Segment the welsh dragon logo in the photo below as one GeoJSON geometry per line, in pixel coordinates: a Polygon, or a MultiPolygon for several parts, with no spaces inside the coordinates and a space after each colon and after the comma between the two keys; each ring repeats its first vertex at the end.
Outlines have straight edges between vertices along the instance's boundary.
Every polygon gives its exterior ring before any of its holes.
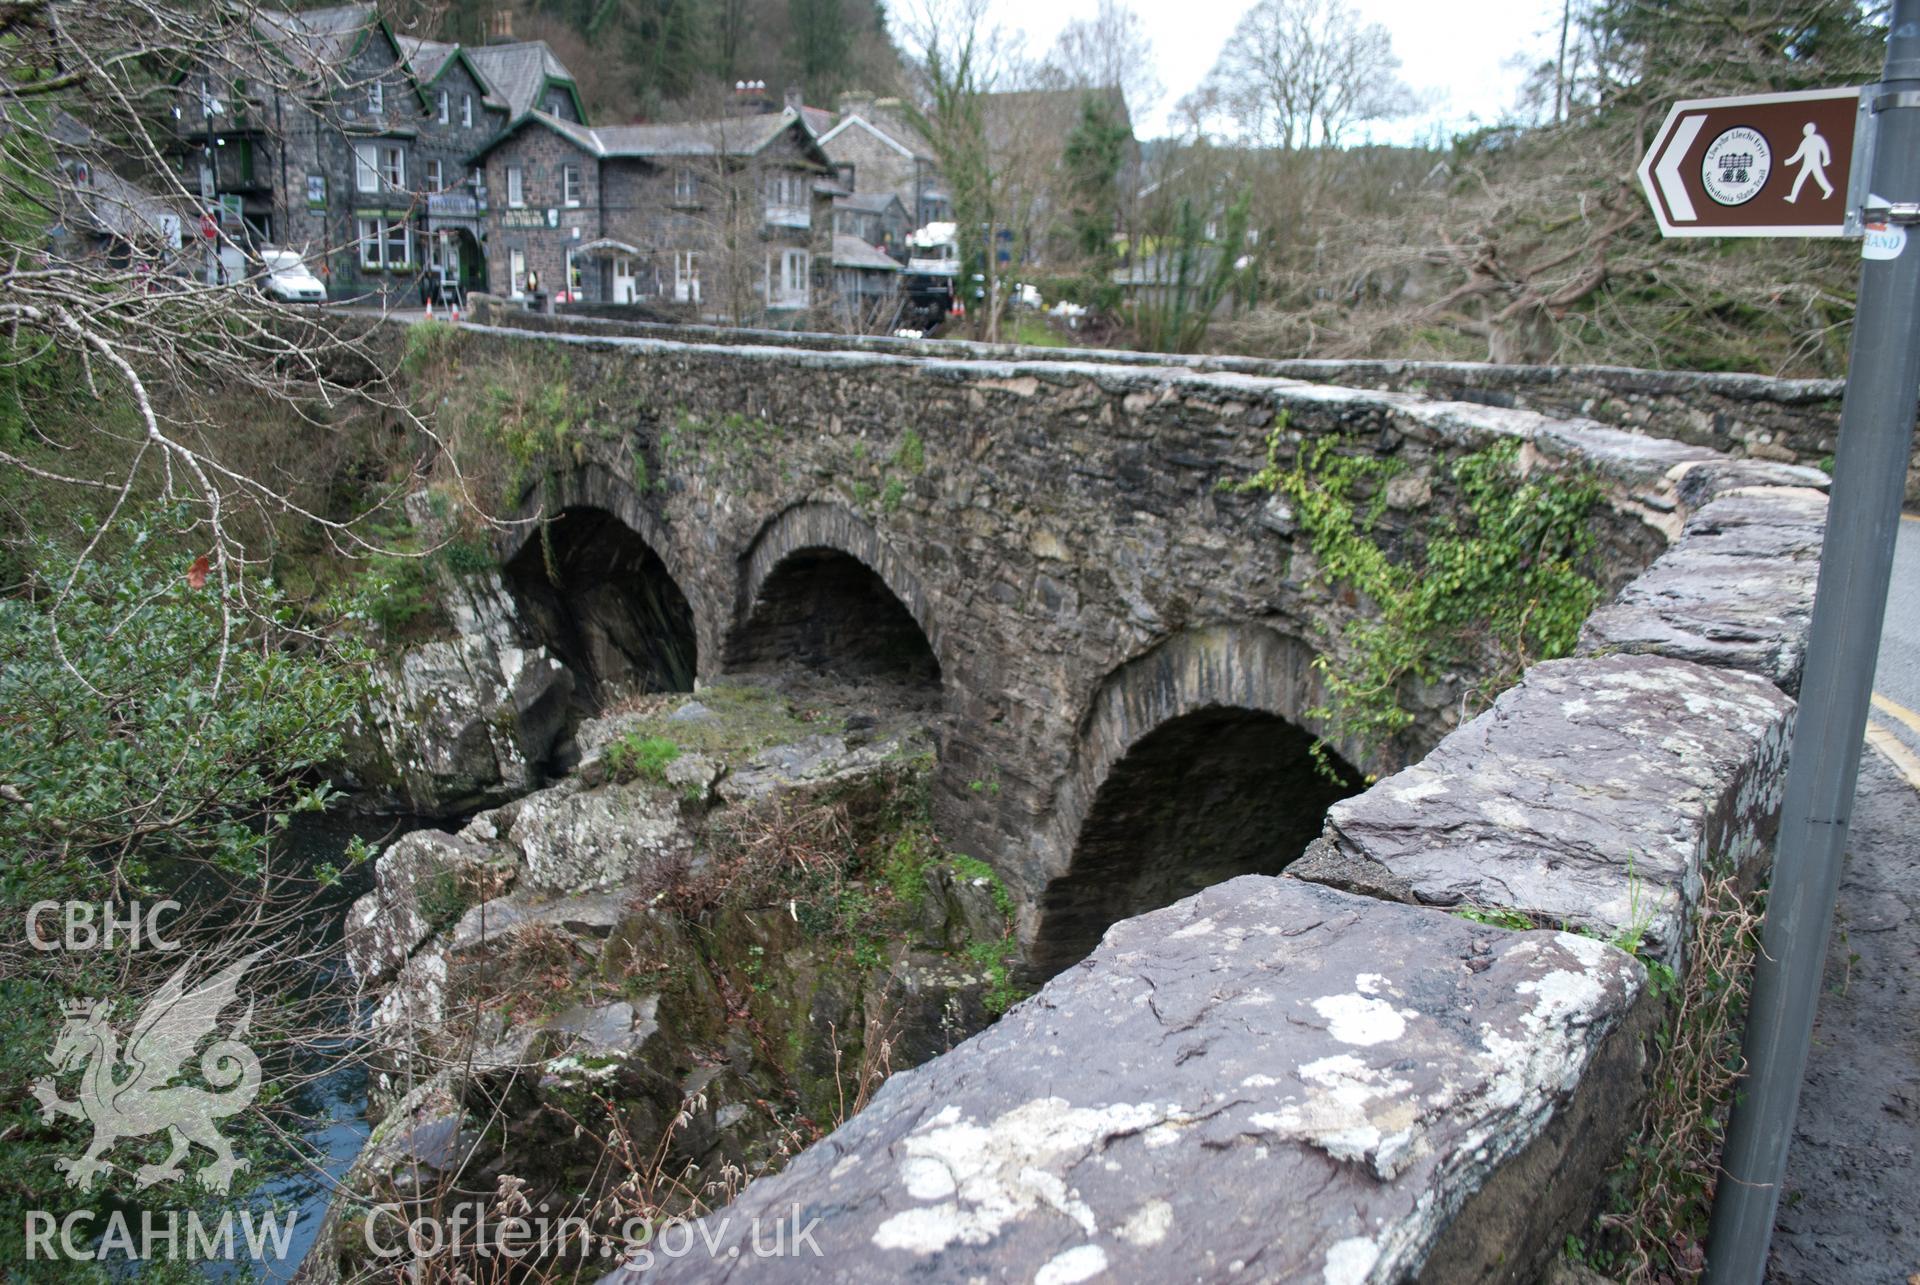
{"type": "Polygon", "coordinates": [[[260,1060],[241,1040],[249,1028],[253,1005],[198,1057],[201,1076],[212,1089],[173,1082],[197,1046],[216,1029],[222,1012],[234,1002],[240,980],[262,952],[255,951],[189,990],[185,981],[191,964],[185,964],[156,992],[134,1024],[123,1051],[109,1018],[111,1002],[87,1000],[66,1005],[66,1021],[47,1060],[56,1070],[32,1086],[45,1121],[61,1114],[91,1122],[95,1134],[84,1155],[56,1162],[70,1186],[90,1191],[95,1174],[113,1166],[103,1158],[120,1140],[167,1132],[171,1151],[162,1162],[140,1166],[135,1175],[139,1188],[185,1176],[181,1165],[194,1143],[214,1153],[215,1159],[194,1173],[200,1183],[213,1192],[225,1194],[235,1173],[248,1167],[248,1160],[236,1157],[214,1122],[243,1110],[257,1095],[261,1078],[260,1060]],[[69,1102],[59,1098],[55,1076],[77,1070],[82,1071],[78,1100],[69,1102]]]}

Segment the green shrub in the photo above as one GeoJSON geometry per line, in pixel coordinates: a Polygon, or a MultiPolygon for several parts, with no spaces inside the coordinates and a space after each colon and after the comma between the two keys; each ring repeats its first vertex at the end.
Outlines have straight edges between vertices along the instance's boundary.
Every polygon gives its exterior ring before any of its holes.
{"type": "Polygon", "coordinates": [[[924,441],[916,430],[909,428],[904,433],[893,454],[892,459],[894,464],[912,474],[918,474],[924,471],[926,465],[924,441]]]}
{"type": "Polygon", "coordinates": [[[680,757],[681,749],[674,741],[661,736],[644,736],[637,733],[631,733],[608,746],[604,759],[610,778],[623,782],[641,780],[664,784],[668,766],[680,757]]]}
{"type": "Polygon", "coordinates": [[[458,334],[458,328],[447,322],[435,320],[417,322],[407,328],[401,363],[406,371],[415,372],[440,359],[450,350],[458,334]]]}
{"type": "MultiPolygon", "coordinates": [[[[83,563],[52,541],[25,542],[12,550],[28,574],[19,591],[0,597],[0,781],[9,797],[0,811],[0,920],[23,926],[28,906],[41,900],[110,903],[123,915],[129,902],[180,898],[199,917],[181,932],[217,931],[242,950],[268,946],[287,928],[283,899],[292,876],[271,859],[275,838],[292,812],[323,807],[328,793],[312,779],[339,751],[342,729],[368,691],[366,652],[300,627],[270,585],[253,586],[255,614],[237,616],[230,645],[224,645],[217,574],[195,589],[189,571],[205,548],[205,531],[185,509],[157,508],[141,513],[83,563]],[[272,936],[250,935],[256,910],[272,936]]],[[[117,1163],[89,1194],[67,1189],[53,1160],[85,1150],[85,1125],[64,1116],[44,1119],[26,1087],[44,1074],[64,1001],[112,996],[125,1020],[178,963],[177,955],[133,948],[124,936],[110,949],[39,954],[28,968],[0,972],[0,1084],[9,1085],[0,1112],[0,1259],[32,1279],[86,1279],[70,1262],[36,1277],[20,1242],[26,1212],[135,1207],[134,1165],[117,1163]]],[[[265,1060],[284,1033],[278,1004],[256,1010],[249,1042],[265,1060]]]]}
{"type": "Polygon", "coordinates": [[[1374,534],[1386,504],[1385,484],[1402,466],[1370,455],[1341,456],[1330,437],[1304,442],[1290,467],[1278,461],[1287,423],[1284,415],[1270,436],[1268,466],[1237,489],[1275,490],[1288,500],[1326,585],[1351,587],[1373,608],[1345,626],[1339,643],[1316,658],[1328,698],[1310,714],[1373,752],[1387,747],[1413,722],[1401,699],[1410,681],[1433,682],[1449,668],[1469,662],[1489,672],[1475,696],[1485,704],[1533,662],[1568,654],[1600,593],[1590,573],[1595,541],[1587,519],[1603,493],[1588,475],[1520,470],[1518,442],[1503,442],[1453,462],[1450,472],[1464,502],[1459,515],[1436,518],[1397,558],[1374,534]]]}

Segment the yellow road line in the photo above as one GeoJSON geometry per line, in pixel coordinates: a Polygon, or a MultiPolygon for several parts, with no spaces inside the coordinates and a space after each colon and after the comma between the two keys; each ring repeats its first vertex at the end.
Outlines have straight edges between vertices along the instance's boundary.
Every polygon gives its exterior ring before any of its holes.
{"type": "Polygon", "coordinates": [[[1901,723],[1914,732],[1920,733],[1920,714],[1875,691],[1872,695],[1872,704],[1875,709],[1901,723]]]}
{"type": "Polygon", "coordinates": [[[1866,732],[1866,740],[1887,759],[1905,778],[1914,789],[1920,790],[1920,756],[1915,755],[1890,729],[1870,720],[1866,732]]]}

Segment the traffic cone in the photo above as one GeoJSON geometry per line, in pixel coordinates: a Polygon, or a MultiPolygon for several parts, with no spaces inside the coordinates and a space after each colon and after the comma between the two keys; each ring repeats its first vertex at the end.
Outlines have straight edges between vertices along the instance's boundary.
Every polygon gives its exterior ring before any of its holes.
{"type": "Polygon", "coordinates": [[[457,327],[460,323],[460,310],[458,304],[451,305],[451,314],[450,318],[451,324],[457,327]]]}
{"type": "Polygon", "coordinates": [[[431,299],[430,297],[425,300],[424,317],[426,321],[433,321],[433,315],[431,299]]]}

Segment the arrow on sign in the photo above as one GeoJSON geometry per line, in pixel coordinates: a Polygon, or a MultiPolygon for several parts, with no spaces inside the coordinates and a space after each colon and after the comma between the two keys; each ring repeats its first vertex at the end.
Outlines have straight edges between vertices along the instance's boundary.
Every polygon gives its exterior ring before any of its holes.
{"type": "Polygon", "coordinates": [[[1680,170],[1681,161],[1705,124],[1706,116],[1702,114],[1683,118],[1673,133],[1654,169],[1655,179],[1676,221],[1695,222],[1697,215],[1680,170]]]}

